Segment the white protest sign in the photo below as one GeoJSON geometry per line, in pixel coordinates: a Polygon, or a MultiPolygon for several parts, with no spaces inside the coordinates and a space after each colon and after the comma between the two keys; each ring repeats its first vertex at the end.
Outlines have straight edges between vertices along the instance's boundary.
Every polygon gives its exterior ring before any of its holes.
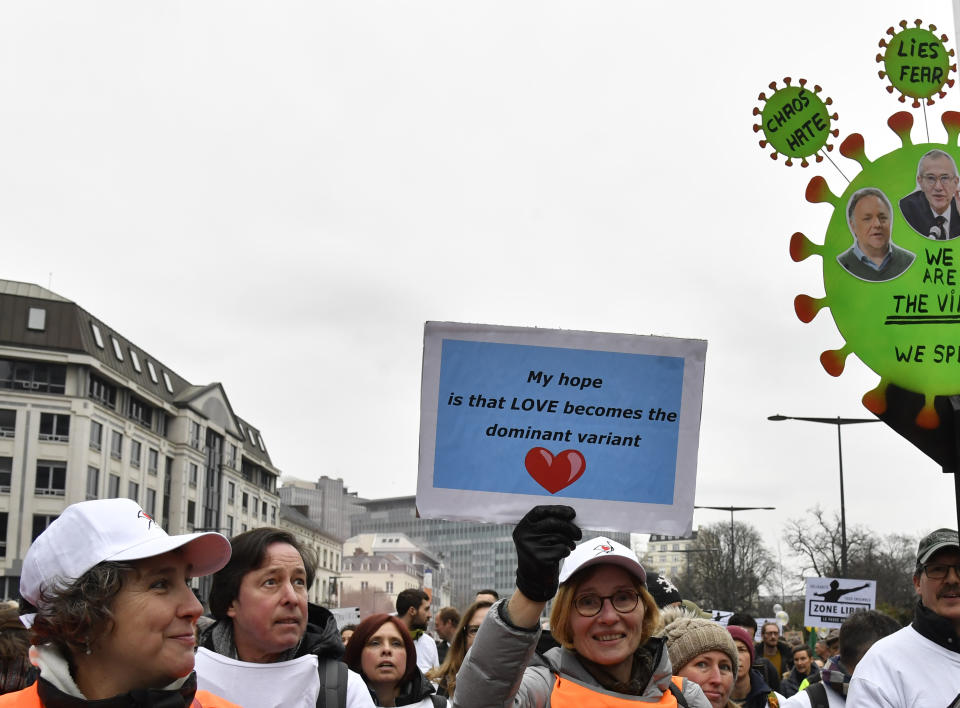
{"type": "Polygon", "coordinates": [[[876,594],[876,581],[822,577],[805,579],[806,588],[804,625],[808,627],[822,627],[839,626],[847,618],[854,613],[875,608],[876,594]]]}
{"type": "Polygon", "coordinates": [[[429,322],[425,326],[417,509],[422,517],[515,523],[535,504],[567,504],[576,508],[578,525],[593,529],[688,535],[692,524],[706,341],[586,332],[429,322]]]}
{"type": "Polygon", "coordinates": [[[240,705],[253,706],[260,708],[315,708],[320,688],[317,656],[312,654],[288,661],[261,664],[240,661],[200,648],[196,654],[195,669],[197,673],[198,688],[208,691],[240,705]]]}
{"type": "Polygon", "coordinates": [[[347,607],[343,608],[328,608],[333,615],[336,621],[338,629],[342,629],[345,625],[352,624],[358,624],[360,621],[360,616],[359,607],[347,607]]]}

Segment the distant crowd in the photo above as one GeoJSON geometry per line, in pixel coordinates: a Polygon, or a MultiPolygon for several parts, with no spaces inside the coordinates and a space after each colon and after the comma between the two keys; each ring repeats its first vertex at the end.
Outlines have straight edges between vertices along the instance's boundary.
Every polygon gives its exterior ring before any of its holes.
{"type": "Polygon", "coordinates": [[[960,706],[960,540],[955,530],[941,529],[920,540],[913,579],[918,598],[912,622],[905,627],[879,611],[858,612],[824,636],[785,642],[780,625],[737,612],[722,625],[682,596],[668,578],[645,570],[633,550],[603,536],[583,541],[573,507],[537,505],[520,520],[513,534],[518,560],[515,590],[502,600],[494,590],[481,588],[467,608],[443,607],[432,617],[430,595],[422,589],[406,589],[396,597],[396,614],[376,613],[341,628],[331,611],[307,602],[316,562],[291,533],[275,528],[257,528],[230,539],[211,531],[169,537],[133,500],[111,499],[74,503],[35,540],[23,561],[19,605],[0,608],[0,706],[79,708],[329,707],[412,706],[419,708],[531,708],[624,707],[635,704],[708,708],[960,706]],[[212,575],[207,614],[191,587],[192,578],[212,575]]]}

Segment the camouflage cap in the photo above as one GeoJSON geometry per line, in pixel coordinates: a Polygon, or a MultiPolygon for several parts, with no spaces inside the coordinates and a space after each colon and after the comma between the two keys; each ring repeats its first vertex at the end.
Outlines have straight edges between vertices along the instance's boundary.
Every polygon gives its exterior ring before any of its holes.
{"type": "Polygon", "coordinates": [[[950,547],[960,548],[960,540],[957,531],[945,528],[941,528],[929,534],[921,540],[918,547],[917,564],[919,566],[925,563],[939,550],[950,547]]]}

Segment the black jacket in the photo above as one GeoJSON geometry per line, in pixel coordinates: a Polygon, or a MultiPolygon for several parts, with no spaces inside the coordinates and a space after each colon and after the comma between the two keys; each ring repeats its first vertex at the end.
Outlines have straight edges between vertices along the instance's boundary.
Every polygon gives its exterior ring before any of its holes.
{"type": "Polygon", "coordinates": [[[750,691],[743,705],[743,708],[767,708],[768,704],[768,699],[771,689],[759,672],[751,669],[750,673],[751,685],[750,691]]]}
{"type": "Polygon", "coordinates": [[[797,693],[800,685],[804,679],[808,679],[811,683],[819,679],[820,668],[812,660],[809,675],[804,676],[798,675],[796,666],[792,669],[787,677],[783,679],[780,685],[779,692],[785,697],[789,697],[797,693]]]}
{"type": "MultiPolygon", "coordinates": [[[[394,704],[399,707],[416,704],[431,694],[435,693],[435,686],[425,677],[418,667],[412,678],[401,687],[394,704]]],[[[375,692],[370,688],[371,696],[375,705],[380,705],[375,692]]]]}
{"type": "Polygon", "coordinates": [[[192,707],[197,686],[196,675],[194,672],[180,688],[175,690],[155,689],[142,689],[105,699],[90,701],[72,696],[61,691],[52,684],[41,677],[37,684],[38,694],[45,708],[119,708],[187,708],[192,707]]]}

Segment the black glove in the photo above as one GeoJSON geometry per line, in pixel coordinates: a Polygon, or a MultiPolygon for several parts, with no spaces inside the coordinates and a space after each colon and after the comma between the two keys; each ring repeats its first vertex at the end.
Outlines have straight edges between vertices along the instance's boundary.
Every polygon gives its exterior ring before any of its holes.
{"type": "Polygon", "coordinates": [[[547,602],[555,595],[558,587],[560,561],[572,551],[582,536],[580,529],[572,522],[577,512],[572,507],[560,505],[541,505],[533,508],[523,517],[512,534],[518,555],[517,587],[530,601],[547,602]]]}

